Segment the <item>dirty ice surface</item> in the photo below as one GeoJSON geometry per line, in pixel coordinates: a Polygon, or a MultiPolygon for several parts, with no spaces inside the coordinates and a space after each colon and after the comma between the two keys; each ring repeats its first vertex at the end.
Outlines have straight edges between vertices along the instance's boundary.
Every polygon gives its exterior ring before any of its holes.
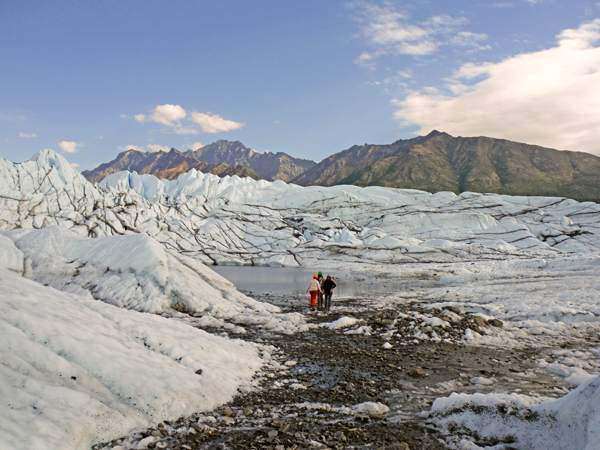
{"type": "MultiPolygon", "coordinates": [[[[125,172],[112,175],[94,187],[58,154],[46,149],[19,165],[0,159],[0,307],[1,334],[12,338],[0,340],[0,442],[5,448],[83,448],[140,426],[195,411],[209,409],[230,399],[237,389],[247,385],[269,355],[269,350],[229,338],[257,326],[269,332],[298,333],[310,328],[301,314],[282,314],[278,308],[239,293],[232,284],[202,264],[229,264],[316,269],[346,270],[398,285],[380,299],[380,308],[418,301],[435,309],[451,305],[485,320],[501,319],[503,328],[464,331],[463,345],[503,346],[550,346],[555,349],[550,360],[540,359],[537,369],[561,378],[577,389],[558,400],[531,398],[503,392],[452,396],[436,401],[430,414],[440,427],[463,427],[498,440],[505,439],[510,425],[519,448],[548,448],[548,439],[555,435],[556,448],[597,449],[600,424],[597,410],[600,351],[592,347],[578,349],[560,348],[564,342],[597,338],[600,325],[600,205],[560,198],[441,193],[356,186],[308,187],[234,177],[221,178],[193,170],[173,181],[125,172]],[[227,330],[228,337],[211,335],[197,328],[227,330]]],[[[415,340],[443,340],[447,321],[422,313],[411,316],[415,340]]],[[[347,319],[330,327],[341,332],[367,333],[365,326],[347,319]]],[[[459,448],[478,448],[465,439],[452,444],[459,448]]],[[[480,386],[491,386],[482,377],[480,386]]]]}

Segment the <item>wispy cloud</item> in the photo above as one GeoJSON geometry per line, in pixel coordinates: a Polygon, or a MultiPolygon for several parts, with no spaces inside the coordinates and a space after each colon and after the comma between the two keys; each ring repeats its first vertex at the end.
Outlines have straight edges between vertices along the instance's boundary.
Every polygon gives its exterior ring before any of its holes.
{"type": "Polygon", "coordinates": [[[22,132],[20,132],[18,136],[22,138],[36,138],[37,136],[37,134],[33,133],[29,134],[22,132]]]}
{"type": "Polygon", "coordinates": [[[77,168],[81,166],[77,163],[70,163],[70,164],[73,168],[77,168]]]}
{"type": "Polygon", "coordinates": [[[461,29],[470,22],[464,17],[453,17],[445,14],[434,16],[421,23],[411,23],[409,15],[397,10],[388,1],[380,5],[361,1],[356,1],[350,5],[357,13],[356,18],[360,25],[360,34],[373,50],[363,52],[354,62],[365,67],[374,67],[375,61],[378,57],[386,54],[422,56],[434,54],[441,46],[448,45],[484,49],[489,48],[481,43],[487,39],[487,34],[464,31],[461,29]]]}
{"type": "Polygon", "coordinates": [[[190,147],[191,150],[197,150],[205,146],[199,142],[194,142],[190,147]]]}
{"type": "Polygon", "coordinates": [[[165,104],[159,105],[148,115],[142,114],[135,115],[135,120],[140,123],[154,122],[165,126],[166,128],[162,131],[183,135],[196,135],[200,131],[207,133],[212,133],[225,132],[242,128],[246,124],[226,119],[217,114],[209,113],[202,113],[195,111],[189,113],[179,105],[165,104]]]}
{"type": "Polygon", "coordinates": [[[73,141],[62,141],[58,143],[58,145],[61,149],[63,153],[75,153],[78,151],[78,147],[82,147],[83,145],[82,143],[78,143],[73,141]]]}
{"type": "Polygon", "coordinates": [[[422,134],[437,129],[451,134],[472,136],[483,135],[514,140],[556,148],[600,153],[600,70],[600,47],[594,45],[600,40],[600,18],[592,22],[582,24],[579,28],[565,30],[557,36],[557,45],[540,51],[516,55],[497,63],[464,64],[447,83],[443,91],[431,88],[411,93],[403,99],[394,101],[398,108],[395,117],[405,125],[418,125],[422,134]]]}

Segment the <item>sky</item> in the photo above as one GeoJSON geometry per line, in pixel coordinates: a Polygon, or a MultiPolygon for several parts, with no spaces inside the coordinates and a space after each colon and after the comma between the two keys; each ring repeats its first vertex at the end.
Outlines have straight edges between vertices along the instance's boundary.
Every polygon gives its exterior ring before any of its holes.
{"type": "Polygon", "coordinates": [[[354,145],[385,144],[438,130],[457,136],[490,136],[565,150],[582,151],[600,155],[600,0],[475,0],[369,1],[305,0],[285,3],[279,0],[78,1],[0,1],[0,157],[19,163],[42,149],[53,148],[80,170],[91,169],[130,148],[146,151],[195,149],[220,139],[238,141],[258,151],[282,152],[317,161],[354,145]]]}

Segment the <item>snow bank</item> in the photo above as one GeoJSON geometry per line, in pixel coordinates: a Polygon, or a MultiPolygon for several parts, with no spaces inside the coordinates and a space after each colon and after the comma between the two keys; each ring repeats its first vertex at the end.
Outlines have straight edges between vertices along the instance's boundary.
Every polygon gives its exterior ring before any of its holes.
{"type": "Polygon", "coordinates": [[[453,394],[449,397],[436,399],[431,407],[432,415],[437,424],[448,431],[461,427],[475,431],[480,438],[494,438],[504,442],[514,442],[513,447],[525,450],[595,450],[600,448],[600,377],[595,377],[560,399],[550,399],[536,398],[515,394],[453,394]]]}
{"type": "Polygon", "coordinates": [[[58,291],[22,277],[4,268],[0,268],[0,361],[0,447],[4,449],[85,449],[94,443],[112,439],[139,427],[203,410],[209,410],[231,399],[240,385],[246,385],[262,362],[255,347],[246,343],[214,336],[184,324],[155,315],[126,310],[80,296],[58,291]]]}

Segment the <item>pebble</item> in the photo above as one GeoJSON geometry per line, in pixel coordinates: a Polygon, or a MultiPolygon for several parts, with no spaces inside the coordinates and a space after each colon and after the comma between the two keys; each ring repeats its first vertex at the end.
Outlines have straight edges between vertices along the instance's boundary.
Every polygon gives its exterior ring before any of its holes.
{"type": "Polygon", "coordinates": [[[387,446],[386,449],[387,450],[410,450],[410,449],[407,443],[403,442],[401,443],[393,443],[387,446]]]}
{"type": "Polygon", "coordinates": [[[225,424],[226,425],[230,425],[228,426],[235,424],[235,419],[234,419],[231,417],[226,416],[221,419],[221,422],[225,424]]]}
{"type": "Polygon", "coordinates": [[[414,368],[408,372],[408,375],[414,378],[416,378],[423,377],[424,375],[423,369],[421,368],[414,368]]]}
{"type": "Polygon", "coordinates": [[[500,320],[495,318],[493,319],[488,320],[488,324],[495,327],[500,328],[504,327],[503,326],[503,322],[500,320]]]}
{"type": "Polygon", "coordinates": [[[479,316],[473,316],[472,319],[477,326],[480,327],[485,327],[487,324],[486,320],[479,316]]]}

